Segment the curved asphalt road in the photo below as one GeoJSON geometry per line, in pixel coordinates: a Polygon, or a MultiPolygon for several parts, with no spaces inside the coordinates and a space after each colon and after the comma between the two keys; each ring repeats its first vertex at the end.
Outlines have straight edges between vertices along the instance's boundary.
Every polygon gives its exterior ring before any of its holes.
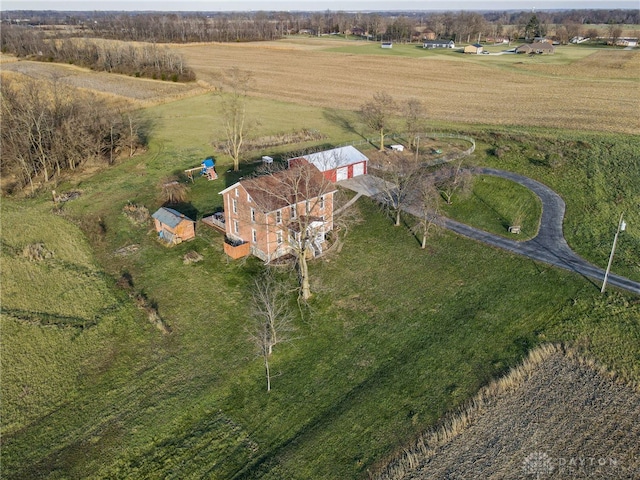
{"type": "MultiPolygon", "coordinates": [[[[563,235],[563,230],[562,226],[565,212],[565,204],[560,196],[544,184],[523,176],[510,172],[488,168],[476,168],[473,173],[495,176],[511,180],[528,188],[536,194],[542,201],[542,216],[537,236],[527,241],[516,241],[480,230],[445,217],[438,217],[438,223],[442,226],[464,236],[555,266],[568,270],[598,281],[597,286],[601,286],[606,271],[591,264],[573,252],[568,245],[563,235]]],[[[607,285],[615,286],[640,295],[640,282],[636,282],[621,276],[610,273],[607,280],[607,285]]],[[[354,178],[344,182],[344,186],[365,195],[374,196],[377,190],[369,181],[367,186],[357,185],[358,180],[354,178]],[[354,179],[356,184],[350,183],[354,179]]],[[[422,216],[421,208],[413,206],[407,206],[404,210],[416,216],[422,216]]],[[[376,178],[366,175],[372,180],[376,178]]],[[[377,178],[374,183],[381,180],[377,178]]]]}

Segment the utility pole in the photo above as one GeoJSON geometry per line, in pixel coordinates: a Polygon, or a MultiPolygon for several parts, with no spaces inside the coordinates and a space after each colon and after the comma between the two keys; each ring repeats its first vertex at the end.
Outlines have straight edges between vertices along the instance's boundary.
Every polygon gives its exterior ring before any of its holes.
{"type": "Polygon", "coordinates": [[[612,248],[604,278],[603,284],[601,289],[601,293],[604,293],[607,281],[610,271],[614,255],[617,242],[618,236],[620,232],[626,230],[626,224],[623,220],[623,214],[621,214],[616,233],[614,237],[612,248]]]}

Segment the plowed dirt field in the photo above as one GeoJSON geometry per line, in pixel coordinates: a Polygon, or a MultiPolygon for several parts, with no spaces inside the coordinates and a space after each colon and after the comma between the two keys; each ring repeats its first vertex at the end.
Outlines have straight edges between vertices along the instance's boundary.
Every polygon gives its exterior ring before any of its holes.
{"type": "Polygon", "coordinates": [[[234,66],[253,72],[255,80],[254,96],[324,107],[356,109],[378,91],[386,91],[399,101],[417,96],[424,102],[429,117],[437,120],[486,124],[510,124],[631,133],[637,133],[640,127],[640,51],[607,50],[594,53],[569,62],[559,54],[552,62],[517,55],[481,56],[483,61],[464,61],[469,57],[440,55],[409,57],[340,53],[314,48],[303,42],[271,42],[267,43],[190,45],[175,47],[185,55],[187,63],[195,70],[199,79],[217,86],[224,71],[234,66]]]}

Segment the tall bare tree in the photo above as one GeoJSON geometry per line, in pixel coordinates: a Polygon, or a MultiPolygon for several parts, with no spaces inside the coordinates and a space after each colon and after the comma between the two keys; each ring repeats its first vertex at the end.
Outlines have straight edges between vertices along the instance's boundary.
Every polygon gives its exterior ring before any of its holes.
{"type": "Polygon", "coordinates": [[[462,168],[462,159],[454,165],[449,165],[438,170],[435,174],[434,184],[445,200],[448,205],[452,204],[452,196],[457,193],[461,195],[468,194],[471,190],[473,182],[473,178],[470,170],[462,168]]]}
{"type": "Polygon", "coordinates": [[[439,214],[441,198],[439,193],[436,187],[433,176],[421,174],[416,184],[414,201],[420,210],[420,214],[417,218],[417,222],[412,229],[415,234],[421,236],[421,248],[425,249],[427,244],[427,240],[438,228],[436,221],[439,214]]]}
{"type": "Polygon", "coordinates": [[[406,131],[408,135],[409,147],[413,149],[416,147],[418,135],[424,131],[426,120],[424,104],[420,99],[414,97],[409,99],[405,105],[404,112],[404,116],[406,131]]]}
{"type": "Polygon", "coordinates": [[[244,144],[249,128],[246,109],[247,99],[247,94],[252,81],[252,72],[242,71],[238,67],[234,67],[227,72],[225,81],[230,91],[223,97],[221,107],[225,140],[222,145],[224,152],[228,154],[232,159],[234,167],[234,171],[238,171],[244,144]]]}
{"type": "Polygon", "coordinates": [[[257,354],[263,359],[268,393],[271,389],[271,373],[269,360],[276,344],[290,340],[289,334],[294,331],[293,318],[289,307],[286,283],[278,280],[272,270],[267,270],[255,279],[252,291],[250,315],[252,319],[251,326],[249,330],[250,337],[256,349],[257,354]]]}
{"type": "MultiPolygon", "coordinates": [[[[327,232],[333,229],[333,195],[336,190],[335,186],[325,178],[315,166],[298,159],[287,169],[271,168],[266,174],[243,182],[243,184],[255,202],[265,212],[279,211],[277,223],[285,227],[289,237],[280,240],[294,257],[299,280],[300,297],[305,300],[311,297],[310,278],[308,260],[322,251],[321,245],[327,232]]],[[[265,215],[266,224],[274,221],[270,214],[265,215]]]]}
{"type": "Polygon", "coordinates": [[[607,27],[607,34],[608,34],[611,45],[616,45],[618,41],[622,35],[623,30],[621,29],[623,28],[618,25],[612,24],[607,27]]]}
{"type": "Polygon", "coordinates": [[[379,150],[384,151],[384,140],[386,132],[390,129],[393,121],[393,115],[396,109],[396,103],[392,96],[383,91],[374,93],[372,100],[367,101],[361,106],[360,111],[362,119],[367,126],[378,133],[380,139],[379,150]]]}
{"type": "Polygon", "coordinates": [[[390,212],[394,219],[394,226],[401,226],[401,213],[403,209],[413,197],[415,188],[420,175],[420,165],[414,155],[409,155],[402,152],[393,152],[385,155],[385,160],[371,166],[377,175],[385,181],[380,186],[381,190],[377,197],[384,208],[390,212]]]}

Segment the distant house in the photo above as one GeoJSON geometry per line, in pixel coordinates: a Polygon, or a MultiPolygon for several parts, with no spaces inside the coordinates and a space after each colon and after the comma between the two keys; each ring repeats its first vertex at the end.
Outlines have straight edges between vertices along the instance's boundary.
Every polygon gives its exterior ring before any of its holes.
{"type": "Polygon", "coordinates": [[[179,244],[184,241],[189,240],[195,237],[195,221],[173,209],[165,207],[161,207],[151,216],[154,220],[155,228],[160,239],[171,245],[179,244]]]}
{"type": "Polygon", "coordinates": [[[516,48],[515,52],[519,54],[532,54],[530,53],[539,54],[551,54],[555,53],[555,46],[547,42],[536,42],[529,44],[523,44],[516,48]]]}
{"type": "Polygon", "coordinates": [[[634,47],[638,46],[638,38],[620,38],[616,40],[615,45],[618,46],[630,47],[634,47]]]}
{"type": "Polygon", "coordinates": [[[288,164],[291,166],[301,161],[305,161],[315,166],[324,176],[328,181],[335,182],[344,180],[366,174],[368,166],[368,158],[361,152],[352,146],[346,146],[289,159],[288,164]]]}
{"type": "Polygon", "coordinates": [[[422,33],[422,39],[426,41],[431,40],[435,40],[436,38],[436,33],[433,31],[429,29],[425,29],[422,33]]]}
{"type": "Polygon", "coordinates": [[[240,181],[220,192],[223,197],[225,231],[227,239],[224,246],[226,253],[234,258],[251,253],[264,261],[268,262],[292,253],[294,242],[299,240],[301,223],[307,226],[307,235],[311,236],[314,254],[321,254],[325,241],[325,235],[333,229],[333,196],[336,190],[313,165],[295,165],[288,169],[274,173],[240,181]],[[236,255],[237,249],[241,251],[241,255],[236,255]]]}
{"type": "Polygon", "coordinates": [[[479,54],[483,52],[483,47],[480,43],[476,43],[474,44],[465,46],[464,49],[464,53],[467,54],[479,54]]]}
{"type": "Polygon", "coordinates": [[[423,48],[429,49],[436,48],[449,48],[454,49],[455,45],[454,41],[450,40],[449,41],[445,40],[427,40],[423,42],[423,48]]]}

